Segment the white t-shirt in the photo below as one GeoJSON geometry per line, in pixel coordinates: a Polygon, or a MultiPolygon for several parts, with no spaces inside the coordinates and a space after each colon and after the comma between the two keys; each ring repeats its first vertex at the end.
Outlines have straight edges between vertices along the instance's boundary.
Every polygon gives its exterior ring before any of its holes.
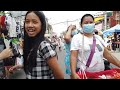
{"type": "Polygon", "coordinates": [[[92,59],[90,66],[87,68],[86,69],[86,64],[91,51],[91,48],[89,47],[92,47],[93,41],[93,37],[89,38],[85,36],[84,37],[84,48],[83,59],[82,56],[82,45],[83,35],[79,33],[80,34],[75,35],[72,39],[71,44],[71,50],[78,50],[78,57],[77,64],[77,68],[80,68],[81,65],[84,69],[85,70],[90,72],[103,71],[104,69],[104,63],[103,58],[104,46],[101,44],[104,44],[104,42],[102,38],[100,36],[96,35],[95,34],[96,39],[96,43],[95,52],[92,59]]]}

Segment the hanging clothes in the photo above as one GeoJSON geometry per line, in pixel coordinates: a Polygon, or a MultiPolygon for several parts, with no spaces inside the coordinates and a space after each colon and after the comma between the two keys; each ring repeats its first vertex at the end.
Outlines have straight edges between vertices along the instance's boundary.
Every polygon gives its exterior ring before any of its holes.
{"type": "Polygon", "coordinates": [[[17,22],[16,30],[18,34],[21,34],[20,26],[20,22],[17,22]]]}
{"type": "Polygon", "coordinates": [[[7,17],[4,15],[2,16],[1,17],[1,25],[4,30],[6,27],[5,18],[7,17]]]}
{"type": "Polygon", "coordinates": [[[17,37],[16,26],[17,26],[16,22],[14,18],[10,16],[7,16],[6,20],[7,24],[7,27],[9,31],[9,37],[17,37]]]}

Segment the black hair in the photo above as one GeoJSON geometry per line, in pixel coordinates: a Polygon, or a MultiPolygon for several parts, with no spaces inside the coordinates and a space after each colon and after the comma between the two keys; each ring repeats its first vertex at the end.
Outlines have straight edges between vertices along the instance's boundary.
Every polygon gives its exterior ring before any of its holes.
{"type": "Polygon", "coordinates": [[[44,13],[41,11],[28,11],[25,16],[25,20],[26,20],[26,16],[30,13],[32,12],[36,14],[39,18],[42,24],[41,27],[41,31],[34,37],[29,37],[27,33],[26,34],[25,25],[25,21],[24,24],[24,45],[23,49],[24,53],[23,58],[24,56],[24,67],[25,73],[28,69],[31,73],[33,67],[36,66],[37,51],[40,44],[44,39],[45,41],[45,37],[44,37],[46,30],[46,21],[44,13]],[[28,56],[29,54],[29,58],[28,56]],[[28,64],[28,68],[27,66],[28,64]]]}
{"type": "Polygon", "coordinates": [[[81,19],[80,24],[82,27],[83,20],[84,18],[89,16],[92,17],[92,18],[94,22],[94,16],[90,14],[86,14],[84,15],[83,15],[81,19]]]}

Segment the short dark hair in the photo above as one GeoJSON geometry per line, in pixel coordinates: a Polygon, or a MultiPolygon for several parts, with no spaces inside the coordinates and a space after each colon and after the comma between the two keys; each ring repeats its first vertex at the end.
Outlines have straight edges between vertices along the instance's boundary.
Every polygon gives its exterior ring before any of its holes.
{"type": "Polygon", "coordinates": [[[80,24],[82,27],[83,20],[84,18],[89,16],[92,17],[93,21],[94,20],[94,16],[90,14],[86,14],[84,15],[83,15],[81,19],[80,24]]]}

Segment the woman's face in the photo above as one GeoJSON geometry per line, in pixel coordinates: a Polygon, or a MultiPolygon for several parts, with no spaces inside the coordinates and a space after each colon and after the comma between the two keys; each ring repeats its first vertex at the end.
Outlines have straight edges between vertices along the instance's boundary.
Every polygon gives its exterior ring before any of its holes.
{"type": "Polygon", "coordinates": [[[33,12],[29,13],[26,17],[25,24],[25,29],[29,37],[35,37],[41,30],[41,22],[38,16],[33,12]]]}
{"type": "Polygon", "coordinates": [[[92,17],[91,16],[88,16],[84,17],[82,24],[82,26],[85,24],[90,24],[94,23],[94,21],[92,17]]]}

